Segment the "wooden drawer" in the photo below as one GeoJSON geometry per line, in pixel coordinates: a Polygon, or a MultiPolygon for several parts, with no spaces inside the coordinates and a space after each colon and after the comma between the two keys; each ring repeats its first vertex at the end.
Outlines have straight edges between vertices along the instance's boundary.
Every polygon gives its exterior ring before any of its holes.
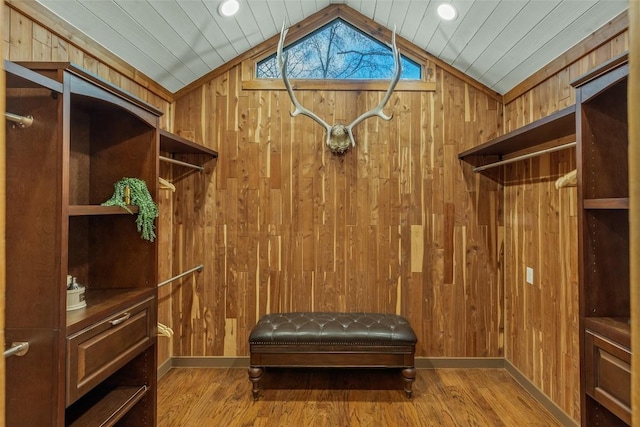
{"type": "Polygon", "coordinates": [[[153,297],[114,314],[105,319],[67,338],[67,371],[66,406],[70,405],[83,395],[126,364],[152,343],[152,335],[156,327],[151,322],[155,318],[153,297]]]}
{"type": "Polygon", "coordinates": [[[585,333],[585,346],[586,392],[626,423],[631,425],[631,410],[630,406],[631,396],[631,354],[628,349],[587,329],[585,333]]]}

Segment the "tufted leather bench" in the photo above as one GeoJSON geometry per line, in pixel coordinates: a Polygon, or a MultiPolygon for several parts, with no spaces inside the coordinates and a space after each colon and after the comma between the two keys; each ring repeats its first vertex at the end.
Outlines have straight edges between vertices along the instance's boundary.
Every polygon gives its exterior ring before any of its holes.
{"type": "Polygon", "coordinates": [[[416,336],[407,319],[398,315],[374,313],[304,312],[270,314],[263,316],[252,330],[249,338],[250,352],[249,378],[253,385],[252,390],[254,399],[258,398],[260,386],[265,367],[291,367],[400,368],[404,384],[404,391],[409,399],[412,395],[412,386],[416,373],[414,359],[416,336]]]}

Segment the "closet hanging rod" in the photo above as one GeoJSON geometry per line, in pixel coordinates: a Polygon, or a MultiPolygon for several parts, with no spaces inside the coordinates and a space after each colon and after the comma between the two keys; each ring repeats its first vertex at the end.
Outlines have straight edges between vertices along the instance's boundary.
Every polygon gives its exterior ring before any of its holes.
{"type": "Polygon", "coordinates": [[[475,172],[479,172],[491,168],[530,158],[553,152],[558,151],[576,146],[576,142],[573,142],[561,145],[526,154],[508,159],[496,162],[481,166],[476,167],[472,170],[475,172]]]}
{"type": "Polygon", "coordinates": [[[199,170],[200,171],[204,171],[204,167],[202,166],[193,165],[193,164],[177,160],[163,156],[159,156],[159,159],[163,161],[180,165],[188,167],[199,170]]]}
{"type": "Polygon", "coordinates": [[[187,275],[193,272],[198,271],[200,271],[205,267],[201,264],[191,269],[177,275],[158,284],[157,286],[160,287],[165,285],[171,282],[187,275]]]}
{"type": "Polygon", "coordinates": [[[16,356],[22,356],[26,354],[28,352],[29,348],[29,343],[27,342],[13,342],[10,348],[4,351],[4,357],[7,358],[15,355],[16,356]]]}
{"type": "Polygon", "coordinates": [[[22,116],[15,114],[7,112],[5,112],[5,118],[10,121],[17,123],[19,127],[24,128],[30,127],[33,123],[33,117],[31,116],[22,116]]]}

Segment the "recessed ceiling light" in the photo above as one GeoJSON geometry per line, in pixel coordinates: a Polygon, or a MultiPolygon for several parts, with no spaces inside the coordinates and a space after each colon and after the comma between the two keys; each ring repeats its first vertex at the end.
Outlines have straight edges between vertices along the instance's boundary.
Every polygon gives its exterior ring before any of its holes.
{"type": "Polygon", "coordinates": [[[444,20],[452,20],[456,19],[457,15],[457,11],[453,5],[446,3],[442,3],[444,4],[439,5],[437,9],[438,15],[444,20]]]}
{"type": "Polygon", "coordinates": [[[218,11],[220,15],[227,17],[232,16],[238,12],[239,8],[239,4],[237,0],[224,0],[219,6],[218,11]]]}

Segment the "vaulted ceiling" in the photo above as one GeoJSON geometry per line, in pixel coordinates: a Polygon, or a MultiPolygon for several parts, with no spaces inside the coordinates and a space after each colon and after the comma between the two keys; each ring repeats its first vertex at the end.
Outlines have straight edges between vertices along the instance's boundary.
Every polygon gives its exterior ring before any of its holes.
{"type": "Polygon", "coordinates": [[[399,35],[499,93],[503,94],[624,11],[628,5],[628,0],[343,0],[240,0],[240,10],[234,17],[224,18],[217,13],[220,0],[36,0],[60,18],[151,78],[170,92],[175,92],[278,33],[283,22],[290,27],[333,3],[344,4],[388,28],[396,27],[399,35]],[[443,21],[438,18],[435,8],[442,2],[452,3],[459,11],[455,21],[443,21]]]}

